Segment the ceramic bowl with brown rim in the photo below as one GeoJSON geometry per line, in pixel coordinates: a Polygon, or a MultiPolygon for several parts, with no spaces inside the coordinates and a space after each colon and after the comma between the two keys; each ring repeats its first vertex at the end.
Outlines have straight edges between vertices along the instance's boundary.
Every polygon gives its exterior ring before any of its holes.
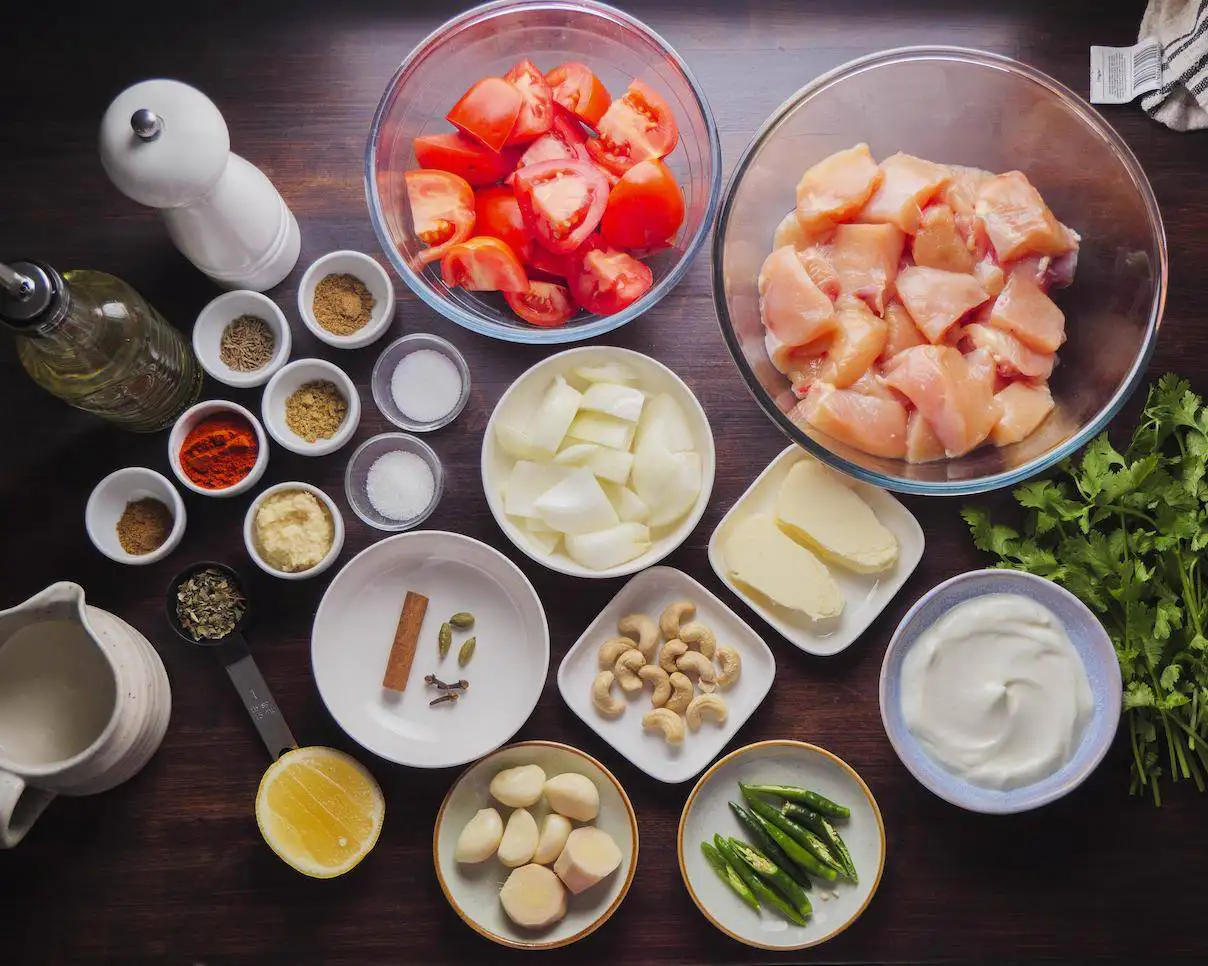
{"type": "Polygon", "coordinates": [[[689,894],[706,918],[724,934],[755,948],[779,951],[804,949],[825,942],[847,929],[866,909],[876,891],[884,869],[886,846],[884,826],[880,810],[869,788],[850,765],[822,748],[792,739],[756,742],[733,752],[718,761],[701,777],[689,796],[682,812],[677,842],[680,871],[689,894]],[[729,801],[743,802],[738,783],[802,786],[851,809],[850,818],[833,822],[851,853],[858,879],[855,883],[841,879],[829,884],[815,879],[809,897],[813,910],[804,926],[793,925],[766,906],[757,912],[742,902],[706,861],[699,845],[719,834],[758,846],[729,808],[729,801]]]}
{"type": "MultiPolygon", "coordinates": [[[[636,816],[629,798],[616,777],[599,761],[572,746],[548,741],[525,741],[503,747],[472,765],[458,778],[443,801],[435,821],[433,841],[434,868],[443,894],[459,917],[476,932],[501,945],[522,949],[550,949],[572,944],[600,928],[617,910],[630,888],[637,866],[639,840],[636,816]],[[498,894],[511,871],[494,856],[482,863],[462,864],[455,861],[455,848],[461,831],[480,809],[496,808],[505,823],[513,810],[492,799],[488,788],[494,776],[505,769],[531,764],[539,765],[549,778],[568,772],[583,774],[595,783],[600,799],[599,813],[595,821],[573,825],[593,825],[612,836],[623,857],[618,868],[608,877],[577,895],[567,893],[567,913],[561,920],[541,930],[524,929],[513,923],[505,913],[498,894]]],[[[529,809],[540,827],[549,810],[544,799],[529,809]]]]}

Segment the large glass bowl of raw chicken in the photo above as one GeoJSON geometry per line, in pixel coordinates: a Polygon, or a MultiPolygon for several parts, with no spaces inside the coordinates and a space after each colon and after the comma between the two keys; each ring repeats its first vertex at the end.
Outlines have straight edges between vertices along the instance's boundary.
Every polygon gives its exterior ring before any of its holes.
{"type": "Polygon", "coordinates": [[[1014,484],[1069,455],[1104,427],[1140,382],[1157,336],[1166,290],[1166,242],[1157,203],[1136,158],[1103,118],[1071,91],[1030,67],[1001,56],[956,48],[908,48],[872,55],[842,66],[799,91],[770,118],[741,157],[724,195],[713,251],[714,294],[723,336],[758,404],[786,435],[834,467],[896,491],[929,494],[972,493],[1014,484]]]}

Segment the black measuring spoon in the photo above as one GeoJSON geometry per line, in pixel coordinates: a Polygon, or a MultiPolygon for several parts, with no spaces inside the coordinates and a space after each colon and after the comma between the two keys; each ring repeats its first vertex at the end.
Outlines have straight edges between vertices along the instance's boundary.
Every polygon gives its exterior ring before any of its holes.
{"type": "Polygon", "coordinates": [[[272,759],[276,760],[286,752],[297,748],[297,744],[251,654],[243,634],[251,609],[245,586],[237,572],[223,564],[203,561],[192,565],[175,576],[169,585],[166,597],[166,609],[169,622],[178,635],[189,644],[211,649],[226,669],[272,759]],[[226,578],[244,598],[244,612],[231,631],[221,638],[197,638],[184,627],[178,613],[178,592],[181,585],[192,576],[206,570],[216,571],[226,578]]]}

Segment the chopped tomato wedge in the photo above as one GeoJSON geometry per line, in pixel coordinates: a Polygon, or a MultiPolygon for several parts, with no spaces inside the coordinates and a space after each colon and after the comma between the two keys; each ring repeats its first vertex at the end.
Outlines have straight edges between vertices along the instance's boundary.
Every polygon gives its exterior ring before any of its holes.
{"type": "Polygon", "coordinates": [[[564,324],[573,317],[577,310],[566,287],[560,284],[541,281],[531,281],[527,293],[505,292],[504,296],[508,304],[521,319],[539,327],[556,327],[564,324]]]}
{"type": "Polygon", "coordinates": [[[615,247],[627,249],[645,249],[664,244],[671,239],[683,222],[685,211],[683,194],[671,171],[661,160],[655,159],[638,163],[627,171],[612,190],[600,228],[605,239],[615,247]]]}
{"type": "Polygon", "coordinates": [[[446,116],[451,123],[464,133],[480,142],[492,151],[498,152],[502,150],[516,126],[524,101],[522,94],[514,85],[500,77],[488,77],[475,83],[454,106],[446,116]]]}
{"type": "Polygon", "coordinates": [[[407,171],[404,175],[415,233],[429,247],[418,255],[421,265],[440,259],[450,247],[468,238],[472,232],[476,218],[473,190],[465,180],[450,172],[427,169],[407,171]]]}
{"type": "Polygon", "coordinates": [[[555,104],[552,123],[549,131],[532,143],[520,158],[518,166],[524,166],[552,160],[572,160],[589,162],[590,158],[586,147],[587,137],[577,120],[565,108],[555,104]]]}
{"type": "Polygon", "coordinates": [[[567,278],[574,270],[575,253],[565,254],[556,254],[551,252],[542,245],[529,241],[520,253],[525,264],[530,270],[561,279],[567,278]]]}
{"type": "Polygon", "coordinates": [[[588,142],[588,149],[594,161],[617,174],[622,174],[637,163],[665,156],[673,150],[678,140],[678,127],[669,106],[658,93],[640,80],[635,80],[622,97],[612,102],[597,126],[599,137],[588,142]]]}
{"type": "Polygon", "coordinates": [[[504,241],[519,257],[528,244],[528,236],[513,190],[503,185],[477,189],[475,193],[476,220],[475,231],[477,235],[494,237],[504,241]]]}
{"type": "Polygon", "coordinates": [[[653,278],[651,270],[632,256],[609,245],[597,235],[577,253],[573,274],[568,279],[572,295],[576,303],[591,312],[599,314],[611,314],[619,311],[638,299],[652,286],[653,278]]]}
{"type": "Polygon", "coordinates": [[[484,236],[477,236],[464,242],[453,246],[445,253],[441,263],[442,278],[449,287],[457,286],[474,291],[527,292],[529,281],[522,265],[513,250],[504,242],[496,238],[484,236]]]}
{"type": "Polygon", "coordinates": [[[442,170],[458,175],[473,186],[489,185],[503,180],[514,170],[518,160],[517,150],[492,151],[473,139],[457,132],[421,136],[415,138],[413,146],[419,167],[442,170]]]}
{"type": "Polygon", "coordinates": [[[607,206],[609,185],[599,170],[589,163],[572,161],[547,161],[519,168],[515,174],[514,188],[525,225],[533,239],[554,253],[568,253],[578,248],[597,227],[607,206]]]}
{"type": "Polygon", "coordinates": [[[554,100],[594,129],[609,107],[611,98],[606,88],[588,67],[579,62],[568,62],[545,74],[554,100]]]}
{"type": "Polygon", "coordinates": [[[507,142],[513,144],[524,143],[542,135],[550,129],[553,118],[553,100],[549,86],[540,71],[529,60],[523,59],[504,76],[504,80],[512,84],[521,95],[522,103],[515,125],[507,142]]]}

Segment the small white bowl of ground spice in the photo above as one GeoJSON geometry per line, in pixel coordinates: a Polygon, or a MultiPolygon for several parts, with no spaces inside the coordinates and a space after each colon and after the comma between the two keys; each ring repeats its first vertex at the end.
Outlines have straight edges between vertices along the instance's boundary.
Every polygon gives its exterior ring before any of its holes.
{"type": "Polygon", "coordinates": [[[223,384],[237,388],[252,388],[262,385],[285,364],[290,354],[292,341],[289,326],[282,311],[272,300],[258,292],[237,289],[213,299],[198,316],[193,329],[192,343],[198,359],[206,373],[223,384]]]}
{"type": "Polygon", "coordinates": [[[85,509],[85,525],[94,547],[111,560],[128,565],[147,565],[163,559],[179,545],[186,528],[186,511],[179,493],[168,479],[156,471],[142,467],[129,467],[111,473],[99,482],[91,493],[85,509]]]}
{"type": "Polygon", "coordinates": [[[385,333],[393,320],[395,301],[393,285],[385,269],[369,255],[352,250],[339,250],[320,257],[305,271],[298,288],[298,308],[304,323],[317,338],[334,347],[347,349],[360,348],[371,344],[385,333]]]}
{"type": "Polygon", "coordinates": [[[247,550],[254,563],[270,575],[287,580],[302,580],[321,574],[336,560],[343,546],[345,532],[342,516],[334,501],[319,488],[305,482],[286,482],[269,487],[253,500],[244,520],[244,539],[247,550]]]}
{"type": "Polygon", "coordinates": [[[333,363],[319,359],[300,359],[286,365],[271,378],[263,393],[262,408],[263,421],[271,437],[284,448],[300,455],[321,456],[335,452],[349,440],[359,424],[361,413],[360,399],[355,386],[346,373],[333,363]]]}

